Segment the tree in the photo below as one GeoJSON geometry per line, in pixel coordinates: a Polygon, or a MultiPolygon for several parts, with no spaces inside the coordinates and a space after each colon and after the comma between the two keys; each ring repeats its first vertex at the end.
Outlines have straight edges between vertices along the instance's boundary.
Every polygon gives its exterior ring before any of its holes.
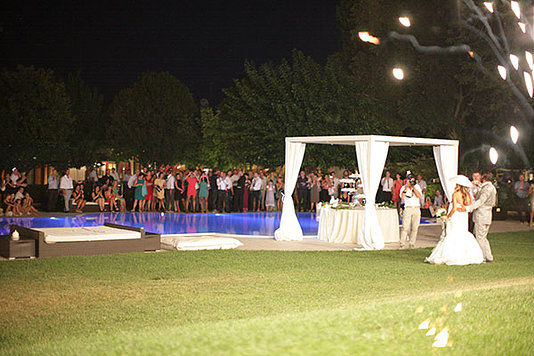
{"type": "Polygon", "coordinates": [[[200,129],[197,117],[197,108],[189,89],[175,77],[165,71],[160,73],[145,73],[130,87],[119,92],[112,102],[110,110],[109,143],[116,152],[124,157],[136,156],[142,163],[157,162],[167,163],[186,162],[195,162],[198,158],[198,154],[200,147],[200,129]]]}
{"type": "MultiPolygon", "coordinates": [[[[278,66],[268,62],[258,67],[249,62],[245,63],[245,77],[234,81],[234,86],[224,91],[225,96],[221,104],[219,116],[222,137],[226,142],[228,149],[225,153],[229,157],[231,162],[245,164],[256,164],[272,167],[282,165],[284,161],[284,140],[286,136],[353,134],[364,134],[387,132],[388,128],[380,119],[370,114],[375,103],[366,94],[365,85],[342,70],[341,59],[333,57],[324,68],[299,51],[294,51],[290,62],[283,60],[278,66]]],[[[354,148],[326,147],[311,146],[305,164],[325,166],[345,162],[348,154],[354,160],[354,148]]]]}
{"type": "Polygon", "coordinates": [[[55,80],[53,70],[19,66],[16,71],[2,71],[0,78],[0,116],[2,120],[2,129],[0,133],[0,165],[3,169],[16,166],[20,169],[26,169],[45,164],[51,164],[57,167],[63,167],[68,166],[71,137],[73,130],[73,120],[70,110],[70,105],[63,83],[55,80]]]}
{"type": "Polygon", "coordinates": [[[72,115],[74,119],[74,123],[73,127],[74,131],[71,144],[72,149],[71,154],[72,159],[71,164],[75,166],[89,165],[102,158],[104,148],[108,142],[105,138],[105,131],[107,127],[104,123],[102,118],[103,112],[103,96],[99,94],[97,90],[89,88],[78,73],[68,75],[65,82],[67,94],[71,104],[72,115]]]}

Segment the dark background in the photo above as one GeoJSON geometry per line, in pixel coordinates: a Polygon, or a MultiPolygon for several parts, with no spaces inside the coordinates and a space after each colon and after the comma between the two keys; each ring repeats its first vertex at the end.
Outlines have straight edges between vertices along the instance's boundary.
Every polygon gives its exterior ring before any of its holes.
{"type": "Polygon", "coordinates": [[[340,35],[336,22],[336,1],[202,1],[106,2],[79,1],[65,2],[44,1],[40,2],[3,2],[0,38],[2,67],[12,69],[18,64],[50,68],[60,76],[79,71],[84,80],[105,95],[107,101],[120,90],[129,86],[142,72],[167,71],[176,76],[190,88],[196,99],[207,97],[213,106],[222,99],[221,89],[230,86],[232,79],[241,76],[245,59],[249,59],[259,64],[272,60],[276,62],[289,57],[293,48],[299,49],[319,62],[324,63],[327,56],[340,49],[340,35]]]}

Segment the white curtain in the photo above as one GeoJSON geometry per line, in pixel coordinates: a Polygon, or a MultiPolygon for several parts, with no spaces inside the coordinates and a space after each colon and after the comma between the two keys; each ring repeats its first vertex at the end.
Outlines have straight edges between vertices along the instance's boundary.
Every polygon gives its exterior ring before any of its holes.
{"type": "Polygon", "coordinates": [[[283,206],[280,224],[280,228],[275,231],[275,239],[281,241],[302,240],[303,236],[302,229],[296,216],[292,195],[293,195],[299,172],[303,160],[305,149],[305,144],[302,143],[286,142],[285,155],[285,182],[283,206]]]}
{"type": "Polygon", "coordinates": [[[439,177],[445,194],[450,202],[454,188],[455,184],[450,182],[450,179],[458,174],[458,150],[457,146],[449,145],[441,145],[439,146],[434,146],[433,149],[435,159],[439,177]]]}
{"type": "Polygon", "coordinates": [[[378,221],[375,204],[375,199],[388,151],[389,143],[371,140],[367,142],[355,142],[358,165],[360,172],[364,193],[366,198],[365,211],[365,218],[363,228],[359,233],[359,239],[364,249],[382,249],[384,246],[384,238],[380,227],[378,221]]]}

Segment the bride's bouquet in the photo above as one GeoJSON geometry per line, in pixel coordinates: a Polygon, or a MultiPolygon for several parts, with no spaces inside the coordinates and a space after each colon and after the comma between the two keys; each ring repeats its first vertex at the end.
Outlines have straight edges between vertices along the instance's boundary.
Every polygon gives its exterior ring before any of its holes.
{"type": "Polygon", "coordinates": [[[447,211],[443,208],[440,208],[436,210],[435,213],[436,218],[440,218],[447,215],[447,211]]]}

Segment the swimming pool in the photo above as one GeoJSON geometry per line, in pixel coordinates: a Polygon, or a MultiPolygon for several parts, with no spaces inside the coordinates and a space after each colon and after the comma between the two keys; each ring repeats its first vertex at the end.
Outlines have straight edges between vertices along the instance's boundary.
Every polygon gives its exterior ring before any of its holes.
{"type": "MultiPolygon", "coordinates": [[[[102,225],[106,222],[129,226],[144,227],[146,231],[163,234],[219,233],[245,235],[274,236],[274,231],[279,227],[281,212],[272,213],[242,213],[220,214],[185,214],[163,213],[104,213],[86,214],[79,216],[53,217],[26,217],[0,218],[0,234],[9,234],[9,225],[14,224],[30,228],[57,227],[77,227],[102,225]]],[[[317,235],[318,225],[315,213],[297,213],[297,217],[302,227],[304,235],[317,235]]]]}

